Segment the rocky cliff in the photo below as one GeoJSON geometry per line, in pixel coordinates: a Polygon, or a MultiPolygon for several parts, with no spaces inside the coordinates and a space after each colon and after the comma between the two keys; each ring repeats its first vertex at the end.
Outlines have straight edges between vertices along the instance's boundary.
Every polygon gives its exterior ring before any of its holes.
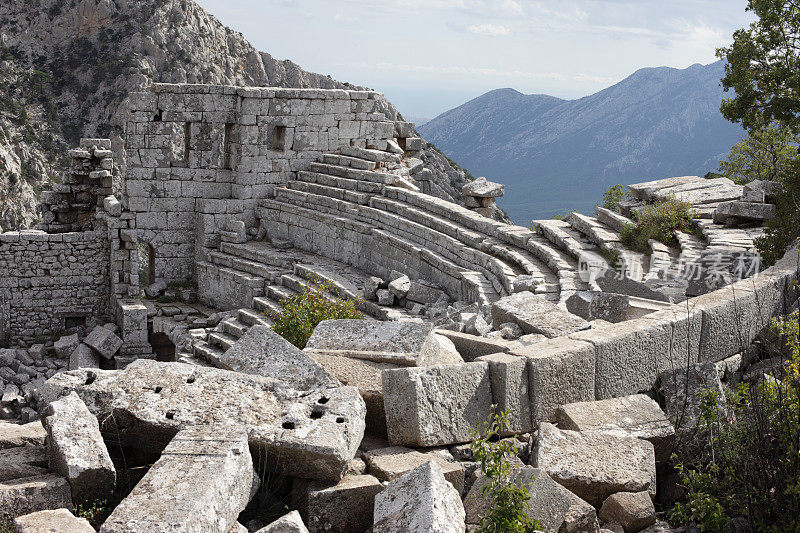
{"type": "MultiPolygon", "coordinates": [[[[290,61],[281,61],[255,49],[242,35],[228,28],[190,0],[4,0],[0,6],[0,225],[6,229],[29,226],[36,218],[37,193],[48,183],[59,179],[59,155],[82,136],[101,136],[119,139],[126,95],[145,87],[154,81],[313,88],[354,88],[349,84],[334,80],[329,76],[308,72],[290,61]]],[[[426,148],[423,158],[434,172],[442,197],[460,198],[460,188],[466,181],[465,173],[449,164],[446,158],[432,148],[426,148]]],[[[389,116],[398,113],[388,100],[382,105],[389,116]]]]}

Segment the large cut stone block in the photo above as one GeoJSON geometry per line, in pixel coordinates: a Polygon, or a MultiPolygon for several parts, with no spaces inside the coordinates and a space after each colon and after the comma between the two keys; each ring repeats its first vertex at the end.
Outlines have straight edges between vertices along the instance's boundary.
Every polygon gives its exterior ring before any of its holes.
{"type": "Polygon", "coordinates": [[[89,370],[83,369],[56,374],[42,386],[42,400],[45,404],[75,390],[98,420],[106,420],[113,412],[117,427],[115,432],[124,444],[155,452],[161,451],[179,430],[191,425],[214,424],[240,425],[247,430],[251,445],[271,458],[269,467],[284,474],[311,479],[338,480],[343,476],[363,437],[366,406],[354,387],[323,388],[313,391],[298,391],[275,379],[180,363],[166,363],[139,359],[120,371],[89,370]]]}
{"type": "Polygon", "coordinates": [[[275,521],[263,528],[258,530],[256,533],[309,533],[303,522],[299,513],[295,510],[275,521]]]}
{"type": "Polygon", "coordinates": [[[72,502],[69,485],[66,479],[62,477],[48,474],[41,476],[18,479],[0,483],[0,517],[13,518],[39,511],[63,508],[72,509],[72,502]]]}
{"type": "Polygon", "coordinates": [[[42,446],[25,446],[21,447],[11,448],[0,450],[0,482],[27,477],[40,476],[48,473],[48,456],[46,447],[42,446]]]}
{"type": "Polygon", "coordinates": [[[532,455],[532,464],[545,471],[556,481],[597,508],[611,494],[622,491],[636,492],[647,491],[654,497],[656,489],[655,457],[652,444],[644,440],[596,432],[563,431],[548,423],[541,423],[536,447],[532,455]]]}
{"type": "Polygon", "coordinates": [[[465,484],[465,470],[459,463],[450,462],[438,456],[424,453],[408,448],[400,446],[393,447],[373,449],[363,454],[363,458],[368,467],[371,474],[381,481],[391,481],[433,459],[438,463],[446,479],[462,494],[465,484]]]}
{"type": "Polygon", "coordinates": [[[95,533],[95,530],[85,518],[77,518],[67,509],[61,509],[40,511],[18,517],[13,521],[14,529],[14,533],[95,533]]]}
{"type": "Polygon", "coordinates": [[[51,469],[68,479],[72,490],[72,496],[78,501],[106,500],[115,490],[116,472],[100,432],[98,421],[75,392],[51,403],[43,410],[45,427],[48,433],[48,445],[51,469]]]}
{"type": "Polygon", "coordinates": [[[40,446],[44,445],[47,433],[39,420],[21,425],[0,421],[0,449],[3,449],[22,446],[40,446]]]}
{"type": "Polygon", "coordinates": [[[702,394],[706,391],[714,391],[722,402],[725,398],[718,366],[712,363],[705,363],[663,372],[660,377],[660,388],[665,400],[666,413],[674,424],[678,428],[693,429],[696,425],[701,414],[702,394]]]}
{"type": "Polygon", "coordinates": [[[653,444],[657,461],[666,461],[670,457],[675,436],[674,427],[656,402],[646,395],[639,394],[630,396],[596,401],[578,402],[565,405],[557,410],[558,425],[563,429],[586,432],[591,431],[600,431],[617,435],[641,438],[647,440],[653,444]]]}
{"type": "Polygon", "coordinates": [[[488,364],[479,362],[456,365],[442,365],[420,368],[406,368],[384,371],[382,377],[388,436],[391,443],[414,446],[432,446],[453,444],[471,441],[471,429],[481,423],[489,421],[492,415],[492,400],[488,364]]]}
{"type": "Polygon", "coordinates": [[[305,349],[310,351],[406,366],[425,366],[439,363],[441,348],[433,337],[433,325],[429,323],[398,321],[388,322],[344,319],[324,321],[319,324],[310,337],[305,349]]]}
{"type": "Polygon", "coordinates": [[[100,356],[88,346],[85,344],[79,344],[70,354],[68,370],[73,370],[81,368],[99,368],[100,364],[100,356]]]}
{"type": "Polygon", "coordinates": [[[636,533],[656,522],[656,511],[650,495],[646,492],[619,492],[608,497],[603,503],[599,513],[600,518],[607,523],[615,523],[621,525],[626,533],[636,533]]]}
{"type": "Polygon", "coordinates": [[[273,378],[284,382],[298,390],[309,390],[324,387],[337,387],[341,383],[310,357],[269,328],[262,326],[253,326],[230,348],[212,361],[215,365],[225,369],[273,378]]]}
{"type": "Polygon", "coordinates": [[[123,341],[113,332],[102,326],[96,326],[84,340],[85,344],[92,348],[103,357],[110,360],[123,344],[123,341]]]}
{"type": "Polygon", "coordinates": [[[358,475],[354,476],[346,476],[338,483],[334,485],[315,483],[310,484],[307,500],[308,504],[308,528],[311,533],[323,532],[330,533],[334,532],[345,533],[367,530],[373,524],[373,512],[375,496],[382,490],[383,486],[378,479],[370,475],[358,475]]]}
{"type": "Polygon", "coordinates": [[[536,333],[544,335],[549,338],[558,337],[589,328],[590,324],[581,318],[563,310],[554,304],[526,290],[500,299],[492,304],[491,311],[494,327],[498,328],[501,324],[511,322],[518,324],[526,334],[536,333]]]}
{"type": "Polygon", "coordinates": [[[116,507],[101,528],[101,533],[220,531],[227,532],[236,522],[238,515],[245,507],[257,488],[258,480],[254,473],[247,435],[244,429],[218,426],[193,426],[179,432],[164,450],[161,456],[128,496],[116,507]]]}
{"type": "Polygon", "coordinates": [[[505,413],[509,423],[508,433],[525,433],[532,430],[531,405],[529,394],[529,368],[527,358],[502,353],[479,357],[475,360],[489,363],[492,399],[497,411],[505,413]]]}
{"type": "Polygon", "coordinates": [[[73,351],[77,348],[80,342],[77,334],[72,334],[74,335],[63,336],[54,343],[54,348],[58,357],[61,359],[68,359],[73,351]]]}
{"type": "Polygon", "coordinates": [[[376,496],[375,500],[373,533],[463,533],[465,529],[465,511],[458,491],[445,479],[441,469],[435,461],[429,461],[395,480],[382,492],[376,496]]]}
{"type": "Polygon", "coordinates": [[[595,353],[593,344],[564,337],[542,341],[529,346],[512,350],[511,355],[523,357],[528,361],[529,388],[532,422],[536,423],[553,419],[556,408],[564,404],[579,401],[595,400],[595,353]]]}

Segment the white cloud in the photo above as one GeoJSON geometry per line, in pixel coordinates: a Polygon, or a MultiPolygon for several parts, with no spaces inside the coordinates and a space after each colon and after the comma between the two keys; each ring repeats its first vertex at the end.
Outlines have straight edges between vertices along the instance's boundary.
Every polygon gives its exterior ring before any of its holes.
{"type": "Polygon", "coordinates": [[[506,26],[490,24],[480,24],[478,25],[471,25],[466,28],[470,33],[481,35],[494,36],[498,36],[509,35],[511,32],[506,26]]]}

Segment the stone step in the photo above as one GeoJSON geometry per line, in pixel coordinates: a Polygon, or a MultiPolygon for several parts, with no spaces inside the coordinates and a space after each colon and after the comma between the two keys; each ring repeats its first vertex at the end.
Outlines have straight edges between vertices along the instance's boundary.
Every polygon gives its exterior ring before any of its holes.
{"type": "Polygon", "coordinates": [[[294,265],[294,273],[298,276],[309,281],[320,281],[330,285],[332,294],[339,298],[353,300],[357,300],[363,296],[363,287],[365,278],[362,278],[358,284],[351,281],[347,281],[317,265],[298,263],[294,265]]]}
{"type": "Polygon", "coordinates": [[[228,350],[239,339],[227,333],[219,331],[209,333],[209,337],[208,344],[219,348],[223,351],[228,350]]]}
{"type": "Polygon", "coordinates": [[[313,172],[317,172],[351,179],[368,181],[381,184],[390,184],[396,182],[397,176],[385,173],[373,171],[360,170],[334,165],[314,162],[309,165],[309,170],[313,172]]]}
{"type": "Polygon", "coordinates": [[[200,340],[193,343],[194,356],[202,360],[209,362],[217,361],[224,351],[217,346],[209,344],[208,342],[200,340]]]}
{"type": "Polygon", "coordinates": [[[299,293],[287,287],[276,285],[272,285],[267,287],[266,288],[266,295],[274,301],[279,303],[283,300],[290,297],[295,296],[299,293]]]}
{"type": "Polygon", "coordinates": [[[283,311],[283,307],[279,302],[272,298],[264,296],[264,297],[253,298],[253,305],[255,309],[267,317],[278,315],[283,311]]]}
{"type": "MultiPolygon", "coordinates": [[[[242,308],[238,310],[238,317],[239,321],[249,326],[253,326],[255,325],[271,327],[274,322],[270,318],[251,309],[242,308]]],[[[266,297],[258,297],[262,299],[266,297]]]]}
{"type": "Polygon", "coordinates": [[[596,208],[597,220],[617,232],[621,232],[625,226],[635,224],[632,220],[623,215],[599,206],[596,208]]]}
{"type": "Polygon", "coordinates": [[[377,194],[381,193],[384,187],[382,184],[359,180],[350,179],[317,172],[301,171],[297,173],[297,181],[301,181],[309,183],[314,183],[330,187],[334,187],[350,191],[377,194]]]}
{"type": "Polygon", "coordinates": [[[344,146],[339,148],[340,153],[348,156],[376,162],[390,162],[401,163],[401,158],[399,155],[379,150],[368,149],[352,146],[344,146]]]}
{"type": "Polygon", "coordinates": [[[289,270],[291,269],[294,259],[293,252],[275,248],[268,243],[252,241],[243,244],[225,243],[220,243],[220,251],[255,262],[260,264],[283,268],[289,270]]]}
{"type": "Polygon", "coordinates": [[[277,188],[275,199],[281,201],[301,207],[313,206],[317,210],[327,213],[344,216],[356,217],[358,213],[358,209],[357,205],[348,201],[308,192],[285,188],[277,188]]]}
{"type": "Polygon", "coordinates": [[[365,205],[369,203],[371,195],[352,191],[335,187],[302,181],[292,180],[286,184],[290,189],[329,197],[358,204],[365,205]]]}
{"type": "Polygon", "coordinates": [[[377,164],[376,162],[357,157],[335,154],[323,154],[323,163],[350,167],[355,169],[372,171],[376,168],[377,164]]]}
{"type": "Polygon", "coordinates": [[[615,248],[620,242],[620,237],[619,232],[608,227],[603,224],[596,219],[576,212],[572,212],[565,219],[573,229],[582,234],[588,240],[601,248],[615,248]]]}
{"type": "Polygon", "coordinates": [[[240,321],[238,318],[231,317],[221,321],[222,331],[227,334],[238,339],[245,334],[248,329],[249,329],[250,325],[240,321]]]}
{"type": "Polygon", "coordinates": [[[208,253],[211,264],[223,266],[247,273],[259,278],[267,280],[274,280],[281,270],[276,267],[267,265],[231,254],[214,250],[208,253]]]}

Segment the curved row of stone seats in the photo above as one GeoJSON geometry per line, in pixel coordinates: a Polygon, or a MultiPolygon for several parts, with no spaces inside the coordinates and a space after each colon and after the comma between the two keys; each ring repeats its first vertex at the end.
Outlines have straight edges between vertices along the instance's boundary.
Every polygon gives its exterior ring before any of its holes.
{"type": "Polygon", "coordinates": [[[641,281],[650,268],[648,255],[643,254],[629,249],[622,244],[620,232],[607,226],[595,218],[573,212],[565,218],[572,228],[583,235],[602,250],[619,252],[624,263],[632,278],[641,281]]]}

